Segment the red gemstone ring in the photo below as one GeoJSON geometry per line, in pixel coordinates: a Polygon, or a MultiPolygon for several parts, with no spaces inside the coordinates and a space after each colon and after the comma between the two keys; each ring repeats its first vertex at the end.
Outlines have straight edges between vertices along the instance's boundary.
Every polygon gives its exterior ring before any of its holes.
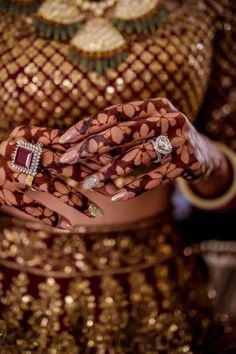
{"type": "Polygon", "coordinates": [[[42,153],[43,149],[41,144],[40,143],[34,144],[28,142],[23,139],[21,139],[16,142],[16,146],[12,157],[13,158],[12,163],[13,170],[23,173],[27,175],[25,180],[25,184],[29,187],[32,188],[32,186],[34,178],[38,172],[39,168],[40,160],[42,153]]]}

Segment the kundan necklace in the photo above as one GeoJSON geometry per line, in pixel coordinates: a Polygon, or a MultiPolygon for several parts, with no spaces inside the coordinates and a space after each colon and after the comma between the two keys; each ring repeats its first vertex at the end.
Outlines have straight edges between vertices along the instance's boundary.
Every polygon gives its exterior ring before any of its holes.
{"type": "Polygon", "coordinates": [[[85,67],[91,70],[102,72],[108,68],[117,67],[127,55],[128,51],[126,38],[135,34],[140,36],[143,33],[149,33],[156,29],[165,17],[168,12],[162,0],[92,0],[13,0],[0,0],[0,4],[8,11],[15,13],[23,13],[27,14],[31,13],[34,19],[34,25],[36,30],[40,36],[51,39],[69,42],[69,49],[68,53],[70,60],[77,64],[85,67]]]}

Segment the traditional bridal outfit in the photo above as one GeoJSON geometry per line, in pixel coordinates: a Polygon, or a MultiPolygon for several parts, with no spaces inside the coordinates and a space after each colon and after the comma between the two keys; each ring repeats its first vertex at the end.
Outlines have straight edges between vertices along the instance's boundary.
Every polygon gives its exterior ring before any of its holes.
{"type": "MultiPolygon", "coordinates": [[[[82,191],[92,202],[83,214],[71,206],[64,214],[76,228],[71,232],[60,232],[30,221],[21,221],[22,212],[11,212],[10,204],[3,205],[0,226],[0,311],[1,353],[16,354],[137,353],[197,353],[235,353],[229,326],[224,317],[217,316],[207,287],[201,271],[202,267],[197,248],[184,246],[175,228],[172,214],[171,199],[174,185],[170,182],[131,200],[113,202],[106,196],[95,191],[82,191]],[[9,211],[15,216],[6,216],[9,211]]],[[[152,98],[167,97],[203,134],[220,143],[235,172],[236,127],[235,123],[236,95],[235,3],[229,0],[164,1],[158,0],[103,0],[99,1],[75,0],[2,0],[0,26],[0,137],[3,142],[17,126],[57,128],[64,131],[83,118],[96,113],[109,106],[132,101],[146,101],[152,98]]],[[[234,203],[235,179],[219,199],[209,200],[194,194],[185,181],[180,187],[185,195],[196,207],[208,210],[224,209],[225,205],[234,203]]],[[[29,195],[37,195],[38,200],[51,202],[50,190],[42,196],[29,189],[29,195]]]]}

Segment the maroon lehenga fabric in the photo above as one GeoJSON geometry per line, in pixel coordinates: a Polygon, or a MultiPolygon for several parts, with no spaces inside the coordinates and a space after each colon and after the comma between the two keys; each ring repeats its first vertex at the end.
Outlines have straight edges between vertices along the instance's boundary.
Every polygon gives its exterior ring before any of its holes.
{"type": "MultiPolygon", "coordinates": [[[[211,303],[212,293],[207,290],[201,271],[201,261],[193,248],[182,245],[180,237],[175,233],[171,216],[161,215],[156,218],[125,227],[94,231],[84,228],[82,233],[55,234],[1,219],[0,246],[0,329],[5,330],[4,340],[0,343],[1,353],[9,354],[102,353],[116,354],[121,353],[173,353],[220,354],[236,352],[231,341],[230,329],[223,316],[217,317],[211,303]]],[[[111,104],[154,97],[167,96],[191,121],[196,121],[202,131],[217,140],[225,141],[235,149],[235,73],[236,53],[233,45],[235,36],[235,19],[232,2],[222,0],[221,11],[216,0],[206,1],[186,1],[174,16],[170,16],[153,34],[131,37],[129,44],[129,55],[116,69],[109,69],[102,75],[73,65],[67,58],[68,44],[39,38],[34,31],[30,17],[1,14],[0,33],[0,139],[4,139],[14,127],[21,124],[65,128],[70,126],[77,120],[111,104]]]]}

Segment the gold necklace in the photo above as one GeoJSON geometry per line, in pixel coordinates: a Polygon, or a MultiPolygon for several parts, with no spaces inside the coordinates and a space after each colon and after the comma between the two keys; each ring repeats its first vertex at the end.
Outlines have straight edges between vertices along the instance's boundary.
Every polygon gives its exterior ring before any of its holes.
{"type": "MultiPolygon", "coordinates": [[[[126,41],[125,37],[130,34],[134,34],[138,35],[155,30],[166,16],[167,12],[162,0],[104,0],[98,1],[90,0],[44,0],[34,16],[34,24],[36,29],[40,36],[57,40],[65,41],[69,41],[70,45],[68,54],[71,61],[88,69],[102,72],[108,68],[114,67],[120,64],[128,54],[126,41]],[[112,9],[109,18],[102,17],[106,11],[112,9]]],[[[20,4],[26,6],[26,3],[35,6],[36,0],[4,0],[11,4],[10,9],[16,3],[19,8],[20,4]]]]}

